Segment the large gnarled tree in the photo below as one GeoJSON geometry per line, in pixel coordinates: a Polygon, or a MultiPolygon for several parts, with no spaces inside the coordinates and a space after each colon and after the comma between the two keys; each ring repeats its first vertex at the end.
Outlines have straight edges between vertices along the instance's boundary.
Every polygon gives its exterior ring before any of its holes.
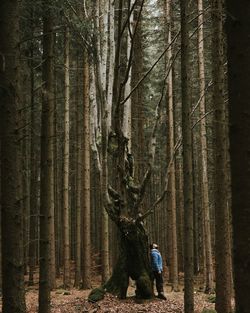
{"type": "MultiPolygon", "coordinates": [[[[140,185],[135,185],[134,178],[133,157],[129,150],[129,140],[124,134],[123,124],[125,102],[130,98],[125,91],[125,87],[128,83],[130,77],[135,34],[139,23],[139,18],[137,18],[135,23],[131,26],[132,15],[136,5],[138,9],[138,16],[140,16],[143,5],[143,1],[132,1],[128,3],[127,16],[125,19],[121,13],[123,8],[123,2],[120,0],[117,28],[118,35],[116,45],[116,49],[114,69],[114,81],[112,107],[113,105],[112,131],[109,131],[107,116],[105,112],[106,105],[105,101],[106,97],[100,82],[97,88],[101,101],[103,113],[102,118],[102,194],[105,208],[110,218],[118,227],[120,235],[120,254],[112,275],[101,287],[93,290],[89,296],[89,301],[97,301],[101,299],[106,291],[116,295],[120,298],[125,298],[130,278],[136,282],[136,296],[140,298],[149,298],[153,297],[153,293],[152,274],[148,254],[148,239],[143,224],[143,219],[148,215],[141,212],[141,205],[145,190],[150,177],[155,147],[155,132],[158,120],[157,118],[152,136],[149,166],[144,176],[140,185]],[[108,157],[112,158],[115,165],[114,170],[116,172],[115,179],[116,187],[110,185],[107,161],[108,157]],[[122,56],[122,51],[123,39],[131,48],[127,50],[125,71],[122,67],[121,62],[125,60],[122,56]],[[129,32],[124,32],[126,28],[129,32]]],[[[101,74],[96,65],[97,82],[101,74]]]]}

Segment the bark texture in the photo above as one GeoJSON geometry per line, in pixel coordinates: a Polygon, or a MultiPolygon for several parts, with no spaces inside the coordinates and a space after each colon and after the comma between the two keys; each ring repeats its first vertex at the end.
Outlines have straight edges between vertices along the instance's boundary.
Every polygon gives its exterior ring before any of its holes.
{"type": "Polygon", "coordinates": [[[23,241],[23,211],[20,190],[21,185],[20,142],[20,130],[21,114],[19,86],[20,81],[20,69],[19,60],[20,56],[19,37],[19,1],[1,1],[0,6],[0,39],[1,43],[0,62],[0,102],[1,168],[1,213],[2,249],[2,277],[3,281],[2,286],[3,300],[2,313],[26,313],[24,293],[24,278],[23,241]]]}
{"type": "MultiPolygon", "coordinates": [[[[175,148],[175,138],[174,115],[174,105],[173,82],[173,71],[171,67],[167,79],[167,86],[168,108],[167,106],[168,114],[168,124],[169,130],[168,134],[169,146],[169,158],[171,161],[170,165],[169,184],[169,189],[170,195],[169,204],[171,213],[169,214],[171,218],[169,224],[170,224],[171,234],[170,236],[171,240],[171,257],[169,269],[173,291],[178,291],[178,262],[177,239],[176,210],[176,187],[175,164],[175,158],[173,157],[175,148]]],[[[167,43],[169,47],[167,54],[168,65],[172,60],[173,54],[171,45],[172,37],[172,0],[167,0],[165,6],[166,13],[167,31],[167,43]]]]}
{"type": "Polygon", "coordinates": [[[231,303],[230,262],[230,245],[229,222],[228,199],[228,180],[227,169],[228,155],[226,117],[226,108],[224,96],[225,91],[224,68],[224,51],[223,18],[223,0],[214,0],[212,3],[213,40],[213,46],[212,50],[213,56],[213,66],[212,70],[214,86],[213,94],[214,114],[214,139],[215,161],[215,244],[216,266],[216,310],[220,313],[228,313],[232,312],[231,303]]]}
{"type": "Polygon", "coordinates": [[[205,94],[206,90],[205,81],[205,71],[204,48],[204,21],[203,4],[203,0],[198,0],[198,54],[199,76],[200,98],[200,117],[201,121],[200,124],[201,144],[202,180],[202,207],[204,228],[205,262],[205,291],[209,292],[213,290],[213,270],[212,253],[210,219],[209,194],[208,189],[208,176],[207,153],[207,144],[206,121],[205,115],[206,113],[206,98],[205,94]]]}
{"type": "Polygon", "coordinates": [[[90,116],[89,93],[89,70],[88,59],[87,54],[84,54],[84,59],[83,88],[83,135],[83,171],[83,228],[84,232],[83,237],[83,273],[82,278],[83,288],[87,289],[91,287],[91,246],[90,227],[91,223],[90,218],[91,214],[90,203],[90,116]]]}
{"type": "Polygon", "coordinates": [[[192,136],[191,132],[190,109],[191,98],[190,97],[189,78],[188,76],[190,72],[189,65],[189,54],[190,52],[188,14],[188,2],[185,0],[180,0],[181,10],[181,69],[182,91],[182,129],[183,151],[183,180],[184,184],[183,188],[184,198],[184,276],[184,284],[185,288],[184,297],[184,309],[185,313],[194,313],[194,298],[193,294],[194,290],[193,274],[194,270],[193,265],[193,193],[192,164],[192,136]]]}
{"type": "Polygon", "coordinates": [[[249,173],[250,169],[249,157],[250,143],[250,108],[249,104],[250,92],[249,84],[250,76],[250,65],[249,61],[250,47],[249,39],[250,27],[250,4],[247,0],[240,7],[234,0],[227,0],[227,22],[226,26],[227,34],[228,73],[229,93],[229,112],[230,134],[230,148],[232,183],[232,206],[233,228],[234,275],[236,312],[243,313],[249,312],[250,304],[249,290],[250,286],[250,239],[250,230],[249,226],[250,220],[250,177],[249,173]]]}
{"type": "Polygon", "coordinates": [[[65,287],[70,287],[70,228],[69,230],[70,224],[69,191],[69,138],[70,122],[69,118],[70,92],[69,69],[69,55],[70,51],[69,42],[69,29],[67,26],[65,31],[64,52],[64,64],[65,68],[64,77],[64,90],[65,94],[64,113],[64,140],[63,173],[63,227],[64,263],[64,271],[63,282],[65,287]]]}
{"type": "Polygon", "coordinates": [[[54,72],[53,71],[53,21],[51,11],[48,7],[51,4],[48,0],[43,2],[44,7],[43,28],[43,57],[42,78],[44,82],[42,105],[42,115],[41,138],[41,191],[40,196],[41,200],[40,207],[40,244],[39,248],[40,258],[39,285],[39,313],[46,313],[50,312],[50,249],[49,226],[50,212],[52,211],[53,201],[53,165],[53,139],[52,135],[53,125],[53,110],[54,106],[53,99],[54,94],[53,77],[54,72]]]}
{"type": "Polygon", "coordinates": [[[109,292],[117,296],[123,300],[126,296],[129,281],[129,277],[136,282],[136,297],[146,299],[153,297],[153,279],[148,256],[148,242],[146,234],[142,224],[137,222],[133,219],[125,218],[119,218],[117,225],[120,231],[121,237],[120,254],[112,275],[110,279],[100,288],[94,289],[89,296],[89,300],[95,302],[103,298],[105,292],[109,292]]]}

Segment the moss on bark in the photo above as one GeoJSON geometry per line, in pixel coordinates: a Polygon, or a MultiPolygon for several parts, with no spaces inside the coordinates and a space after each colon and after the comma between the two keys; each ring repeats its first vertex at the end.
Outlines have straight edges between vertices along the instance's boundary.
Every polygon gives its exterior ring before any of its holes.
{"type": "Polygon", "coordinates": [[[89,296],[89,301],[95,302],[102,299],[99,294],[101,289],[105,292],[108,292],[117,296],[122,299],[126,298],[127,290],[129,282],[129,277],[136,282],[136,297],[146,299],[152,298],[154,296],[153,289],[153,278],[148,255],[148,239],[143,226],[141,223],[136,223],[133,219],[122,217],[119,221],[118,226],[121,233],[120,255],[111,277],[103,286],[92,291],[89,296]]]}

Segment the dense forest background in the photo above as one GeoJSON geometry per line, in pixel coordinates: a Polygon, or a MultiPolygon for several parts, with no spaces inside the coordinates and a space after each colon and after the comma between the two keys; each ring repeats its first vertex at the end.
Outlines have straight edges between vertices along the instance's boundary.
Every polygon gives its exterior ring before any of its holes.
{"type": "Polygon", "coordinates": [[[149,298],[153,296],[148,256],[149,243],[158,242],[164,262],[164,281],[172,292],[184,291],[184,313],[194,313],[194,290],[216,294],[215,308],[218,313],[249,313],[249,218],[249,150],[248,69],[248,43],[243,39],[249,37],[250,29],[250,5],[246,4],[248,15],[228,0],[226,10],[222,0],[173,1],[169,0],[41,0],[5,1],[0,2],[0,70],[1,172],[1,251],[0,284],[3,313],[26,313],[25,288],[39,283],[38,313],[50,313],[50,292],[60,286],[64,288],[91,289],[98,282],[103,286],[94,290],[95,301],[100,299],[107,290],[121,298],[125,298],[128,285],[135,280],[137,297],[149,298]]]}

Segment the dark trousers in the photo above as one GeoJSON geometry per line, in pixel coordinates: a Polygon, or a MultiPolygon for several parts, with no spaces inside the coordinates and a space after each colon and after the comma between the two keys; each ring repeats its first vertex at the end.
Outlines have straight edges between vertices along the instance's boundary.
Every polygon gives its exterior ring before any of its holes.
{"type": "Polygon", "coordinates": [[[156,288],[158,293],[162,293],[163,291],[163,278],[162,273],[156,272],[158,271],[153,271],[155,282],[156,280],[156,288]]]}

